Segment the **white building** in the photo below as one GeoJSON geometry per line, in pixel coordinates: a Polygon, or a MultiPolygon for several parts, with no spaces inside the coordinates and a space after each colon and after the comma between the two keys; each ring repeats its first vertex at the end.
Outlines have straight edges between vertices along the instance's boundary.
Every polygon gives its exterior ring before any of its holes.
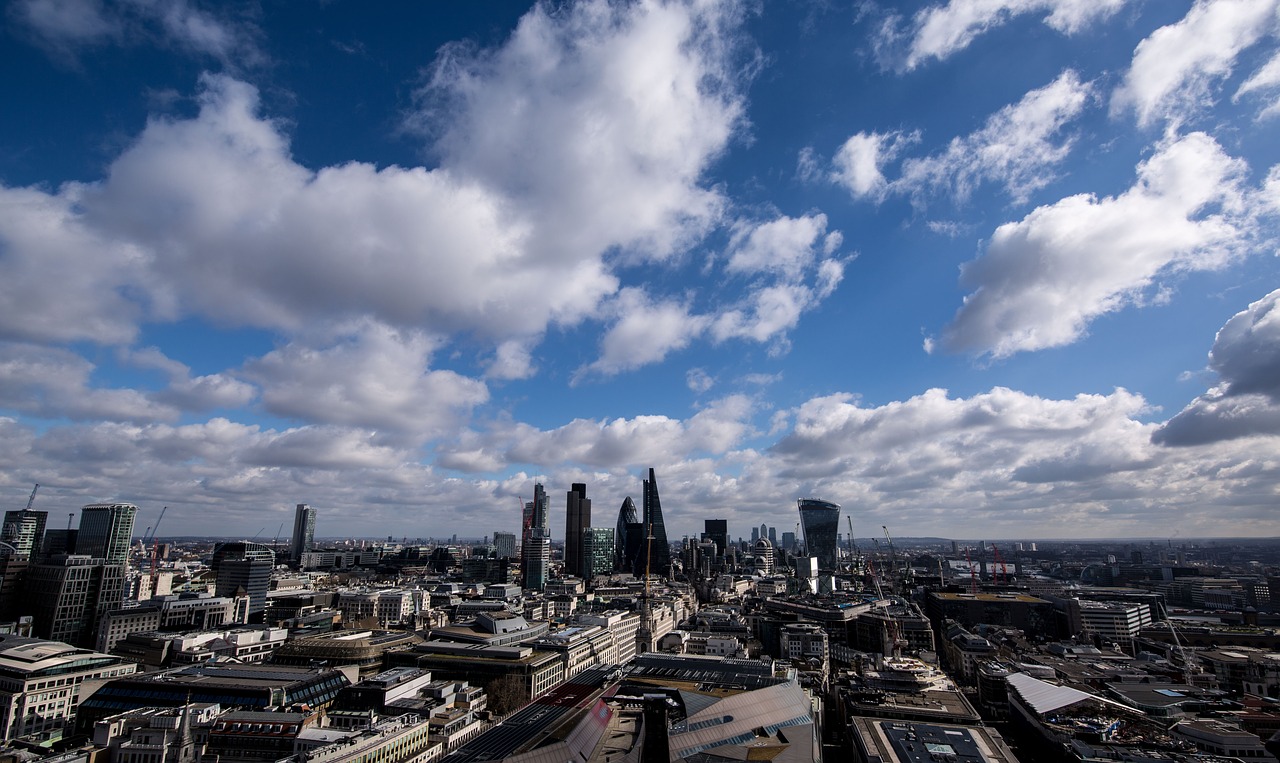
{"type": "Polygon", "coordinates": [[[10,635],[0,635],[0,742],[6,742],[19,737],[60,730],[72,719],[81,698],[81,687],[85,681],[118,677],[135,673],[138,666],[121,658],[53,641],[10,635]]]}

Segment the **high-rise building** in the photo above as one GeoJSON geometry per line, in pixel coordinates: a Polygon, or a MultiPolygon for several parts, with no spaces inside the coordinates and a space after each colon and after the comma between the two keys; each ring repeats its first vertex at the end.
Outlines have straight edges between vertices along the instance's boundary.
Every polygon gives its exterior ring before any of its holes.
{"type": "Polygon", "coordinates": [[[517,550],[516,534],[508,532],[495,531],[493,537],[494,541],[495,557],[499,559],[514,559],[517,555],[517,550]]]}
{"type": "Polygon", "coordinates": [[[290,557],[295,565],[300,564],[304,553],[313,549],[317,511],[307,504],[296,504],[295,518],[290,549],[290,557]]]}
{"type": "Polygon", "coordinates": [[[108,611],[121,607],[124,601],[125,569],[124,564],[107,564],[102,557],[63,554],[53,557],[28,569],[25,589],[26,599],[31,603],[34,633],[39,637],[81,646],[90,646],[94,643],[99,619],[108,611]]]}
{"type": "Polygon", "coordinates": [[[628,496],[624,500],[620,508],[615,530],[615,544],[616,548],[614,570],[618,572],[633,572],[644,545],[644,536],[643,525],[639,518],[633,500],[628,496]]]}
{"type": "Polygon", "coordinates": [[[654,469],[650,467],[648,479],[643,481],[642,520],[645,529],[644,547],[637,560],[635,572],[636,576],[643,576],[647,573],[666,577],[669,573],[670,561],[670,548],[665,527],[654,469]]]}
{"type": "Polygon", "coordinates": [[[797,551],[796,536],[795,532],[784,532],[782,535],[782,548],[786,550],[789,553],[794,553],[797,551]]]}
{"type": "Polygon", "coordinates": [[[591,526],[591,501],[586,495],[586,485],[582,483],[574,483],[567,494],[566,503],[565,562],[565,573],[585,577],[586,567],[584,562],[583,541],[584,530],[591,526]]]}
{"type": "Polygon", "coordinates": [[[612,571],[614,559],[615,543],[615,530],[611,528],[586,528],[583,532],[583,579],[589,581],[599,575],[607,575],[612,571]]]}
{"type": "Polygon", "coordinates": [[[0,535],[0,540],[13,546],[16,553],[30,557],[36,556],[39,552],[46,527],[48,513],[45,511],[25,510],[7,511],[4,516],[3,525],[0,535]]]}
{"type": "Polygon", "coordinates": [[[729,538],[727,526],[727,520],[721,519],[709,519],[704,521],[704,533],[707,539],[715,543],[716,547],[716,556],[724,558],[729,542],[729,538]]]}
{"type": "Polygon", "coordinates": [[[839,529],[840,505],[822,500],[805,498],[797,501],[807,555],[816,558],[820,571],[832,571],[836,570],[837,550],[837,537],[839,529]]]}
{"type": "Polygon", "coordinates": [[[210,566],[215,575],[215,596],[233,598],[241,588],[249,597],[248,622],[262,622],[266,606],[266,597],[275,560],[274,552],[268,545],[251,542],[227,542],[216,544],[210,566]]]}
{"type": "Polygon", "coordinates": [[[533,500],[525,504],[523,511],[521,558],[521,568],[524,588],[530,590],[541,590],[545,588],[550,557],[550,535],[547,524],[548,510],[548,498],[542,484],[535,483],[533,500]]]}
{"type": "Polygon", "coordinates": [[[777,548],[777,536],[776,527],[769,527],[767,536],[770,543],[773,547],[777,548]]]}
{"type": "Polygon", "coordinates": [[[137,509],[135,505],[124,503],[88,504],[82,508],[76,542],[76,555],[104,559],[108,565],[121,565],[127,563],[137,509]]]}

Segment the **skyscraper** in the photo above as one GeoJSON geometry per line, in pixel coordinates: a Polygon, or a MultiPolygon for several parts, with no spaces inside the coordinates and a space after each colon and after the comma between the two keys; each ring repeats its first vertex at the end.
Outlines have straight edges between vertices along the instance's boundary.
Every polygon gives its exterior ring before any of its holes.
{"type": "Polygon", "coordinates": [[[650,467],[648,480],[643,481],[642,520],[645,530],[644,548],[638,558],[635,572],[636,576],[644,576],[646,572],[664,577],[669,574],[670,560],[670,549],[665,528],[656,479],[655,470],[650,467]]]}
{"type": "Polygon", "coordinates": [[[704,533],[707,538],[716,544],[716,555],[720,558],[724,558],[728,544],[728,539],[727,520],[721,519],[708,519],[704,521],[704,533]]]}
{"type": "Polygon", "coordinates": [[[317,511],[307,504],[296,504],[295,518],[290,549],[290,558],[295,565],[300,565],[304,553],[313,548],[317,511]]]}
{"type": "Polygon", "coordinates": [[[583,533],[591,524],[591,501],[586,496],[586,485],[582,483],[574,483],[566,496],[565,568],[566,573],[586,578],[587,567],[584,563],[583,542],[583,533]]]}
{"type": "Polygon", "coordinates": [[[633,500],[628,496],[624,500],[620,508],[615,529],[615,543],[616,549],[614,571],[631,573],[635,570],[637,559],[642,552],[644,541],[643,525],[638,516],[633,500]]]}
{"type": "Polygon", "coordinates": [[[106,560],[107,565],[126,565],[137,509],[135,505],[124,503],[88,504],[82,508],[76,542],[77,555],[106,560]]]}
{"type": "Polygon", "coordinates": [[[542,484],[534,483],[534,500],[526,503],[523,508],[523,515],[521,555],[521,568],[524,588],[530,590],[541,590],[545,588],[550,554],[550,536],[547,525],[548,499],[542,484]]]}
{"type": "Polygon", "coordinates": [[[24,510],[8,511],[4,514],[3,527],[0,531],[0,540],[13,546],[17,553],[31,557],[39,553],[47,521],[47,511],[24,510]]]}
{"type": "Polygon", "coordinates": [[[837,546],[837,538],[839,527],[840,505],[822,500],[805,498],[797,500],[806,552],[809,556],[816,557],[820,571],[832,571],[836,570],[837,546]]]}
{"type": "Polygon", "coordinates": [[[250,600],[248,622],[262,622],[266,604],[266,597],[275,560],[274,552],[268,545],[251,542],[228,542],[216,544],[210,566],[215,575],[215,596],[233,598],[239,588],[243,588],[250,600]]]}
{"type": "Polygon", "coordinates": [[[597,575],[607,575],[612,569],[615,544],[615,532],[613,528],[594,528],[588,527],[583,532],[583,579],[589,581],[597,575]]]}

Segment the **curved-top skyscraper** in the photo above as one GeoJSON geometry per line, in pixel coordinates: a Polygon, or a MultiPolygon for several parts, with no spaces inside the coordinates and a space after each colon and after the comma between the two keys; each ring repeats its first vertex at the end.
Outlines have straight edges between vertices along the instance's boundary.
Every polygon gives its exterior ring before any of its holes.
{"type": "Polygon", "coordinates": [[[839,530],[840,505],[823,500],[807,498],[797,500],[807,555],[817,557],[819,570],[824,571],[832,571],[836,570],[837,552],[837,537],[839,530]]]}

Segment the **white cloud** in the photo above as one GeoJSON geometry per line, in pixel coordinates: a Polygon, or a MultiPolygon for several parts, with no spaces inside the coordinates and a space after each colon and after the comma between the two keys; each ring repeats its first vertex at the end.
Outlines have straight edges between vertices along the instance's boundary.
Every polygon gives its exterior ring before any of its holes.
{"type": "Polygon", "coordinates": [[[831,174],[832,181],[849,191],[855,199],[867,198],[882,199],[888,184],[882,170],[883,164],[893,160],[904,145],[913,139],[899,132],[881,133],[858,132],[846,140],[837,151],[832,161],[833,167],[831,174]]]}
{"type": "Polygon", "coordinates": [[[1139,124],[1146,127],[1158,119],[1170,119],[1175,124],[1214,100],[1213,85],[1231,73],[1238,55],[1267,35],[1276,33],[1279,21],[1280,0],[1198,0],[1180,22],[1158,29],[1140,43],[1135,50],[1131,67],[1112,96],[1112,112],[1118,114],[1133,109],[1139,124]]]}
{"type": "Polygon", "coordinates": [[[478,55],[464,45],[445,49],[434,68],[429,86],[419,93],[424,107],[413,118],[431,123],[433,135],[447,117],[437,146],[448,166],[507,196],[539,224],[531,230],[527,246],[542,257],[575,257],[617,247],[634,256],[662,260],[678,253],[716,224],[727,202],[718,190],[699,185],[703,172],[724,150],[743,120],[742,71],[738,58],[742,9],[738,3],[664,2],[649,0],[625,5],[601,1],[576,3],[553,13],[548,5],[534,6],[502,49],[478,55]]]}
{"type": "Polygon", "coordinates": [[[96,0],[19,0],[10,9],[11,16],[43,45],[61,56],[74,57],[79,48],[104,44],[136,44],[147,39],[197,54],[210,56],[229,67],[261,63],[264,57],[255,44],[259,33],[255,27],[226,17],[220,17],[186,0],[124,0],[107,4],[96,0]]]}
{"type": "Polygon", "coordinates": [[[1068,35],[1078,33],[1093,23],[1107,19],[1124,6],[1126,0],[951,0],[943,4],[929,5],[917,11],[908,23],[895,14],[887,18],[881,29],[878,48],[882,61],[897,68],[909,70],[925,64],[932,59],[943,60],[969,46],[978,36],[1019,16],[1030,14],[1044,14],[1044,23],[1055,30],[1068,35]]]}
{"type": "Polygon", "coordinates": [[[1268,93],[1273,100],[1259,113],[1259,118],[1267,118],[1280,115],[1280,98],[1277,93],[1280,89],[1280,53],[1277,53],[1240,85],[1232,99],[1238,102],[1244,95],[1263,93],[1268,93]]]}
{"type": "Polygon", "coordinates": [[[1080,115],[1092,98],[1092,85],[1081,81],[1076,71],[1068,69],[1046,86],[1029,92],[1017,103],[1006,106],[989,117],[982,128],[966,136],[954,138],[944,152],[926,157],[906,159],[902,164],[901,177],[892,183],[892,190],[909,193],[945,189],[963,202],[981,182],[1000,183],[1014,200],[1020,203],[1055,179],[1053,168],[1066,160],[1074,142],[1072,137],[1060,135],[1066,125],[1080,115]]]}
{"type": "Polygon", "coordinates": [[[1081,81],[1077,72],[1068,69],[1046,86],[1026,93],[1017,103],[1008,105],[988,117],[983,126],[970,134],[952,139],[945,150],[929,156],[907,158],[902,162],[898,178],[889,181],[883,168],[900,154],[906,146],[919,140],[919,133],[858,133],[849,138],[836,153],[830,176],[833,182],[847,189],[855,199],[869,198],[879,201],[891,194],[907,194],[919,199],[926,193],[946,192],[962,202],[983,182],[999,183],[1019,204],[1055,179],[1054,168],[1067,158],[1075,139],[1062,135],[1066,125],[1079,116],[1093,98],[1092,85],[1081,81]]]}
{"type": "Polygon", "coordinates": [[[398,331],[382,325],[362,323],[330,346],[317,348],[301,342],[291,343],[245,365],[244,375],[262,387],[261,402],[269,413],[314,422],[388,430],[424,440],[455,431],[459,415],[488,400],[488,391],[484,383],[447,370],[431,370],[429,360],[438,343],[420,332],[398,331]]]}
{"type": "Polygon", "coordinates": [[[187,411],[201,411],[224,408],[238,408],[249,404],[257,394],[253,386],[224,373],[208,374],[192,378],[189,367],[164,355],[158,348],[151,347],[124,353],[124,360],[134,366],[159,370],[168,377],[168,387],[151,395],[155,401],[187,411]]]}
{"type": "Polygon", "coordinates": [[[1152,436],[1156,443],[1170,445],[1195,445],[1256,435],[1280,436],[1280,289],[1256,301],[1230,319],[1218,333],[1209,355],[1209,369],[1218,375],[1219,383],[1192,402],[1152,436]]]}
{"type": "Polygon", "coordinates": [[[152,400],[141,392],[131,389],[105,389],[92,386],[91,375],[96,368],[93,364],[71,351],[25,344],[0,343],[0,407],[45,419],[94,420],[149,422],[177,419],[178,412],[175,408],[152,400]]]}
{"type": "MultiPolygon", "coordinates": [[[[719,189],[703,185],[703,175],[743,124],[741,9],[730,3],[644,2],[623,6],[602,1],[578,3],[555,14],[540,5],[530,12],[504,46],[468,55],[453,47],[440,54],[424,104],[448,107],[416,114],[439,138],[434,147],[441,160],[436,170],[352,163],[312,170],[294,162],[282,125],[260,114],[256,89],[227,76],[205,75],[195,119],[154,118],[100,183],[48,191],[0,188],[0,238],[7,246],[1,269],[0,336],[128,343],[140,322],[199,317],[220,325],[260,327],[292,335],[314,326],[361,319],[443,335],[468,334],[493,343],[492,378],[522,378],[532,373],[531,351],[551,325],[570,326],[594,316],[620,285],[610,268],[628,258],[672,259],[720,223],[727,202],[719,189]]],[[[173,27],[213,45],[216,35],[193,16],[195,5],[135,1],[136,8],[173,15],[173,27]]]]}
{"type": "Polygon", "coordinates": [[[824,214],[818,213],[797,218],[782,216],[764,223],[740,225],[733,235],[729,249],[728,272],[742,274],[773,273],[790,282],[799,279],[812,267],[815,260],[820,254],[830,255],[841,243],[841,234],[837,232],[826,233],[827,218],[824,214]]]}
{"type": "Polygon", "coordinates": [[[1004,357],[1019,352],[1059,346],[1076,341],[1095,317],[1141,302],[1144,294],[1160,277],[1183,271],[1218,269],[1237,257],[1247,236],[1241,180],[1245,163],[1227,155],[1213,139],[1200,132],[1166,142],[1137,168],[1138,182],[1117,197],[1072,196],[1036,209],[1020,221],[999,226],[983,254],[962,268],[962,282],[972,290],[942,337],[946,349],[1004,357]]]}
{"type": "Polygon", "coordinates": [[[640,288],[628,288],[622,290],[610,309],[618,318],[602,338],[600,358],[579,372],[577,378],[587,371],[610,375],[661,361],[671,352],[683,349],[704,332],[709,323],[708,317],[691,314],[689,305],[672,300],[654,301],[640,288]]]}
{"type": "MultiPolygon", "coordinates": [[[[575,419],[562,427],[542,431],[523,423],[501,427],[476,439],[463,438],[460,449],[468,460],[478,460],[483,464],[530,465],[549,467],[576,465],[615,470],[636,468],[657,464],[670,464],[702,454],[721,454],[732,448],[754,432],[750,422],[755,406],[748,397],[737,395],[716,400],[685,421],[658,414],[608,420],[575,419]]],[[[452,447],[443,447],[442,454],[452,453],[452,447]]]]}
{"type": "Polygon", "coordinates": [[[702,368],[694,368],[686,371],[686,386],[695,393],[700,394],[707,392],[715,385],[715,379],[702,368]]]}

